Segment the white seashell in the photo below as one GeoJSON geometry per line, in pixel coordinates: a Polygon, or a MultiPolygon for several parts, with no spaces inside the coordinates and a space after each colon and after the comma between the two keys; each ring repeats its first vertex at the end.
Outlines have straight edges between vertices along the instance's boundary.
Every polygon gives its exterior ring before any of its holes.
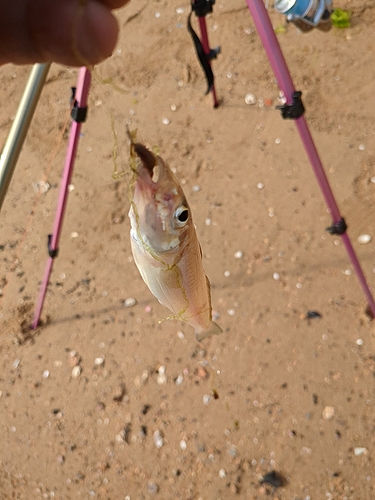
{"type": "Polygon", "coordinates": [[[95,358],[94,363],[97,366],[101,366],[103,365],[105,360],[105,356],[103,354],[102,356],[95,358]]]}
{"type": "Polygon", "coordinates": [[[81,367],[78,365],[76,365],[72,370],[71,376],[73,377],[71,378],[78,378],[80,376],[81,372],[81,367]]]}
{"type": "Polygon", "coordinates": [[[164,365],[160,366],[158,370],[157,383],[160,385],[162,385],[166,383],[167,379],[166,378],[165,371],[166,369],[164,365]]]}
{"type": "Polygon", "coordinates": [[[357,239],[357,241],[361,244],[368,244],[372,239],[372,237],[368,234],[361,234],[357,239]]]}
{"type": "Polygon", "coordinates": [[[354,451],[355,456],[366,455],[368,454],[368,452],[367,448],[363,447],[356,447],[355,446],[354,451]]]}
{"type": "Polygon", "coordinates": [[[250,93],[247,93],[245,97],[245,103],[249,105],[254,105],[256,104],[257,100],[254,94],[250,93]]]}
{"type": "Polygon", "coordinates": [[[203,404],[207,405],[209,404],[211,400],[211,396],[206,394],[204,394],[202,400],[203,398],[203,404]]]}
{"type": "Polygon", "coordinates": [[[325,420],[329,420],[332,419],[335,413],[335,411],[334,407],[330,406],[326,406],[323,411],[322,414],[322,415],[325,420]]]}
{"type": "Polygon", "coordinates": [[[136,299],[131,297],[126,299],[125,298],[124,305],[126,307],[134,307],[132,306],[136,305],[136,299]]]}
{"type": "Polygon", "coordinates": [[[153,435],[154,445],[155,443],[156,448],[160,449],[164,444],[164,440],[162,435],[160,431],[158,430],[156,430],[153,435]]]}
{"type": "Polygon", "coordinates": [[[224,478],[226,477],[226,473],[225,469],[221,468],[219,471],[219,476],[220,478],[224,478]]]}

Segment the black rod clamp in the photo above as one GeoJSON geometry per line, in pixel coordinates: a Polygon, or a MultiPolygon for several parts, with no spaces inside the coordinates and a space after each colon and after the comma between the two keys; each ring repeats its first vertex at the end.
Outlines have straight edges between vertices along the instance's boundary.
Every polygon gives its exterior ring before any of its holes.
{"type": "Polygon", "coordinates": [[[197,17],[204,17],[208,14],[212,13],[213,11],[213,5],[215,4],[215,0],[193,0],[191,1],[192,11],[195,12],[195,13],[197,17]]]}
{"type": "Polygon", "coordinates": [[[56,258],[58,254],[58,249],[53,249],[51,243],[52,245],[52,239],[53,235],[51,234],[49,234],[48,237],[48,253],[51,258],[56,258]]]}
{"type": "Polygon", "coordinates": [[[71,87],[71,94],[70,103],[72,107],[71,113],[71,117],[74,121],[78,123],[82,123],[86,120],[87,114],[87,106],[85,107],[78,107],[78,103],[75,99],[76,91],[76,87],[71,87]]]}
{"type": "Polygon", "coordinates": [[[295,91],[292,95],[292,104],[286,104],[279,106],[275,108],[280,110],[283,118],[286,119],[296,119],[304,114],[305,110],[301,97],[303,93],[300,91],[295,91]]]}
{"type": "Polygon", "coordinates": [[[330,227],[326,228],[326,231],[332,235],[341,235],[345,233],[347,229],[347,225],[343,217],[342,219],[337,222],[334,222],[330,227]]]}

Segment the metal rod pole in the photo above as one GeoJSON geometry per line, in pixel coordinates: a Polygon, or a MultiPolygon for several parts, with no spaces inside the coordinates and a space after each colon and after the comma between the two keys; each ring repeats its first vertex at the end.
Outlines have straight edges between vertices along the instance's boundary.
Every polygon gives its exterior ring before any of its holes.
{"type": "MultiPolygon", "coordinates": [[[[279,86],[284,93],[286,99],[288,104],[292,104],[295,90],[291,76],[264,4],[262,0],[246,0],[249,9],[277,80],[279,86]]],[[[342,219],[340,212],[326,175],[306,121],[303,115],[294,120],[298,131],[313,169],[316,178],[331,214],[334,224],[339,223],[342,219]]],[[[350,260],[356,273],[363,291],[366,297],[373,317],[375,318],[375,302],[371,291],[365,277],[354,249],[348,235],[344,232],[341,236],[350,260]]]]}
{"type": "Polygon", "coordinates": [[[29,127],[50,67],[50,63],[46,64],[35,64],[32,69],[13,123],[0,158],[0,212],[2,207],[11,179],[29,127]]]}

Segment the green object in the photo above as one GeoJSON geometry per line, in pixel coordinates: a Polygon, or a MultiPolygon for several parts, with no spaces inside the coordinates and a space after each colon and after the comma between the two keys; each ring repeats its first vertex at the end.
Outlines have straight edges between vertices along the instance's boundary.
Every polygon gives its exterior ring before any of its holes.
{"type": "Polygon", "coordinates": [[[351,11],[347,11],[338,8],[333,11],[331,15],[332,24],[337,28],[342,29],[349,28],[350,26],[351,11]]]}

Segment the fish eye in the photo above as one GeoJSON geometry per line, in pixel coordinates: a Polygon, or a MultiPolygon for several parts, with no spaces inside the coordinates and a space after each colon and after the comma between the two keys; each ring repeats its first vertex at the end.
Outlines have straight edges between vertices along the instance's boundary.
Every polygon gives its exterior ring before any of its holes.
{"type": "Polygon", "coordinates": [[[184,226],[187,222],[189,218],[189,209],[185,206],[182,205],[176,209],[174,216],[178,226],[180,227],[184,226]]]}

